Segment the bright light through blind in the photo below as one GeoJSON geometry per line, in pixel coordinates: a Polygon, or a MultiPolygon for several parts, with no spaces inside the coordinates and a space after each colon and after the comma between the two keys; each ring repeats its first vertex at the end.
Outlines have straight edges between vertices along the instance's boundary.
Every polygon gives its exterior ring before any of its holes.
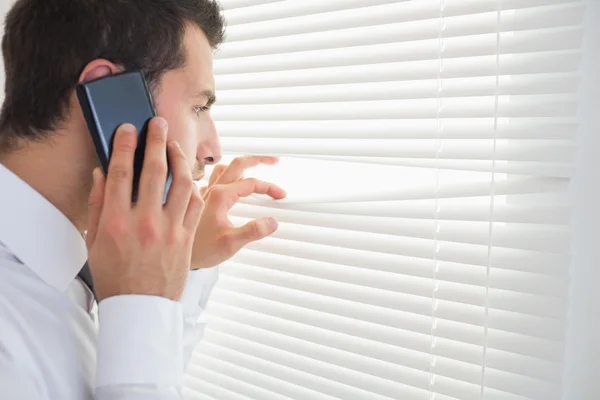
{"type": "Polygon", "coordinates": [[[223,0],[228,24],[228,40],[216,56],[215,67],[219,104],[213,112],[228,158],[241,154],[271,154],[283,156],[279,166],[253,170],[252,175],[278,183],[288,190],[289,199],[279,202],[250,197],[232,210],[232,221],[241,224],[254,217],[272,215],[282,223],[275,236],[251,245],[223,267],[206,313],[210,321],[190,367],[186,392],[190,399],[319,400],[561,399],[569,259],[569,208],[565,193],[574,167],[578,73],[584,4],[567,0],[286,0],[223,0]]]}

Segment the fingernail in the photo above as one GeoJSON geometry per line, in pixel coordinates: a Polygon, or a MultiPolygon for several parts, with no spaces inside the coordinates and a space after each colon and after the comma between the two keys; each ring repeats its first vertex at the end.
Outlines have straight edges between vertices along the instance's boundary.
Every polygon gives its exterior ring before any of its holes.
{"type": "Polygon", "coordinates": [[[278,228],[278,222],[273,218],[271,217],[267,219],[267,220],[271,229],[274,231],[278,228]]]}
{"type": "Polygon", "coordinates": [[[93,181],[94,185],[99,179],[101,175],[101,171],[100,167],[96,167],[93,171],[93,181]]]}
{"type": "Polygon", "coordinates": [[[160,117],[155,117],[152,122],[155,126],[162,128],[165,128],[166,126],[166,120],[160,117]]]}
{"type": "Polygon", "coordinates": [[[178,142],[173,140],[174,141],[169,141],[168,145],[172,148],[175,149],[180,148],[180,146],[178,142]]]}
{"type": "Polygon", "coordinates": [[[134,133],[136,130],[135,126],[129,123],[126,123],[121,126],[122,131],[123,131],[128,134],[134,133]]]}

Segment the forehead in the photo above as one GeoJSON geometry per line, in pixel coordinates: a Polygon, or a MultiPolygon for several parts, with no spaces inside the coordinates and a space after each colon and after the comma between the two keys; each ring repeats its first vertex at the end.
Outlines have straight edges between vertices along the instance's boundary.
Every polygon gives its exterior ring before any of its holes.
{"type": "Polygon", "coordinates": [[[175,71],[182,84],[192,92],[196,92],[207,90],[214,90],[213,61],[213,51],[205,35],[198,26],[187,25],[183,43],[185,58],[185,63],[184,67],[175,71]]]}

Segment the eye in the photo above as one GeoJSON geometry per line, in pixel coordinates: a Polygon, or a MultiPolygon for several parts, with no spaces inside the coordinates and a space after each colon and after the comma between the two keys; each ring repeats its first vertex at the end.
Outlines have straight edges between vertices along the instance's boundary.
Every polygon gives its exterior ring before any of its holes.
{"type": "Polygon", "coordinates": [[[209,107],[205,106],[194,106],[193,108],[195,113],[198,115],[203,112],[209,110],[209,107]]]}

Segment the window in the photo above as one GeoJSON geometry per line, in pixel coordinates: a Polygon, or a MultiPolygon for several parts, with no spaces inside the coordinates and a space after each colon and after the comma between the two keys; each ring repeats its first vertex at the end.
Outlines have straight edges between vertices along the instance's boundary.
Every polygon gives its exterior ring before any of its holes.
{"type": "Polygon", "coordinates": [[[254,217],[272,215],[281,222],[276,235],[252,245],[221,267],[221,276],[207,309],[209,325],[191,363],[187,380],[189,399],[343,399],[380,400],[561,399],[564,356],[569,265],[569,205],[566,193],[574,168],[577,101],[584,3],[573,0],[286,0],[223,0],[228,25],[228,40],[216,55],[215,70],[219,102],[213,112],[228,159],[240,154],[271,154],[283,156],[279,167],[254,169],[253,176],[276,182],[288,190],[289,199],[278,202],[250,197],[232,210],[232,221],[241,224],[254,217]]]}

